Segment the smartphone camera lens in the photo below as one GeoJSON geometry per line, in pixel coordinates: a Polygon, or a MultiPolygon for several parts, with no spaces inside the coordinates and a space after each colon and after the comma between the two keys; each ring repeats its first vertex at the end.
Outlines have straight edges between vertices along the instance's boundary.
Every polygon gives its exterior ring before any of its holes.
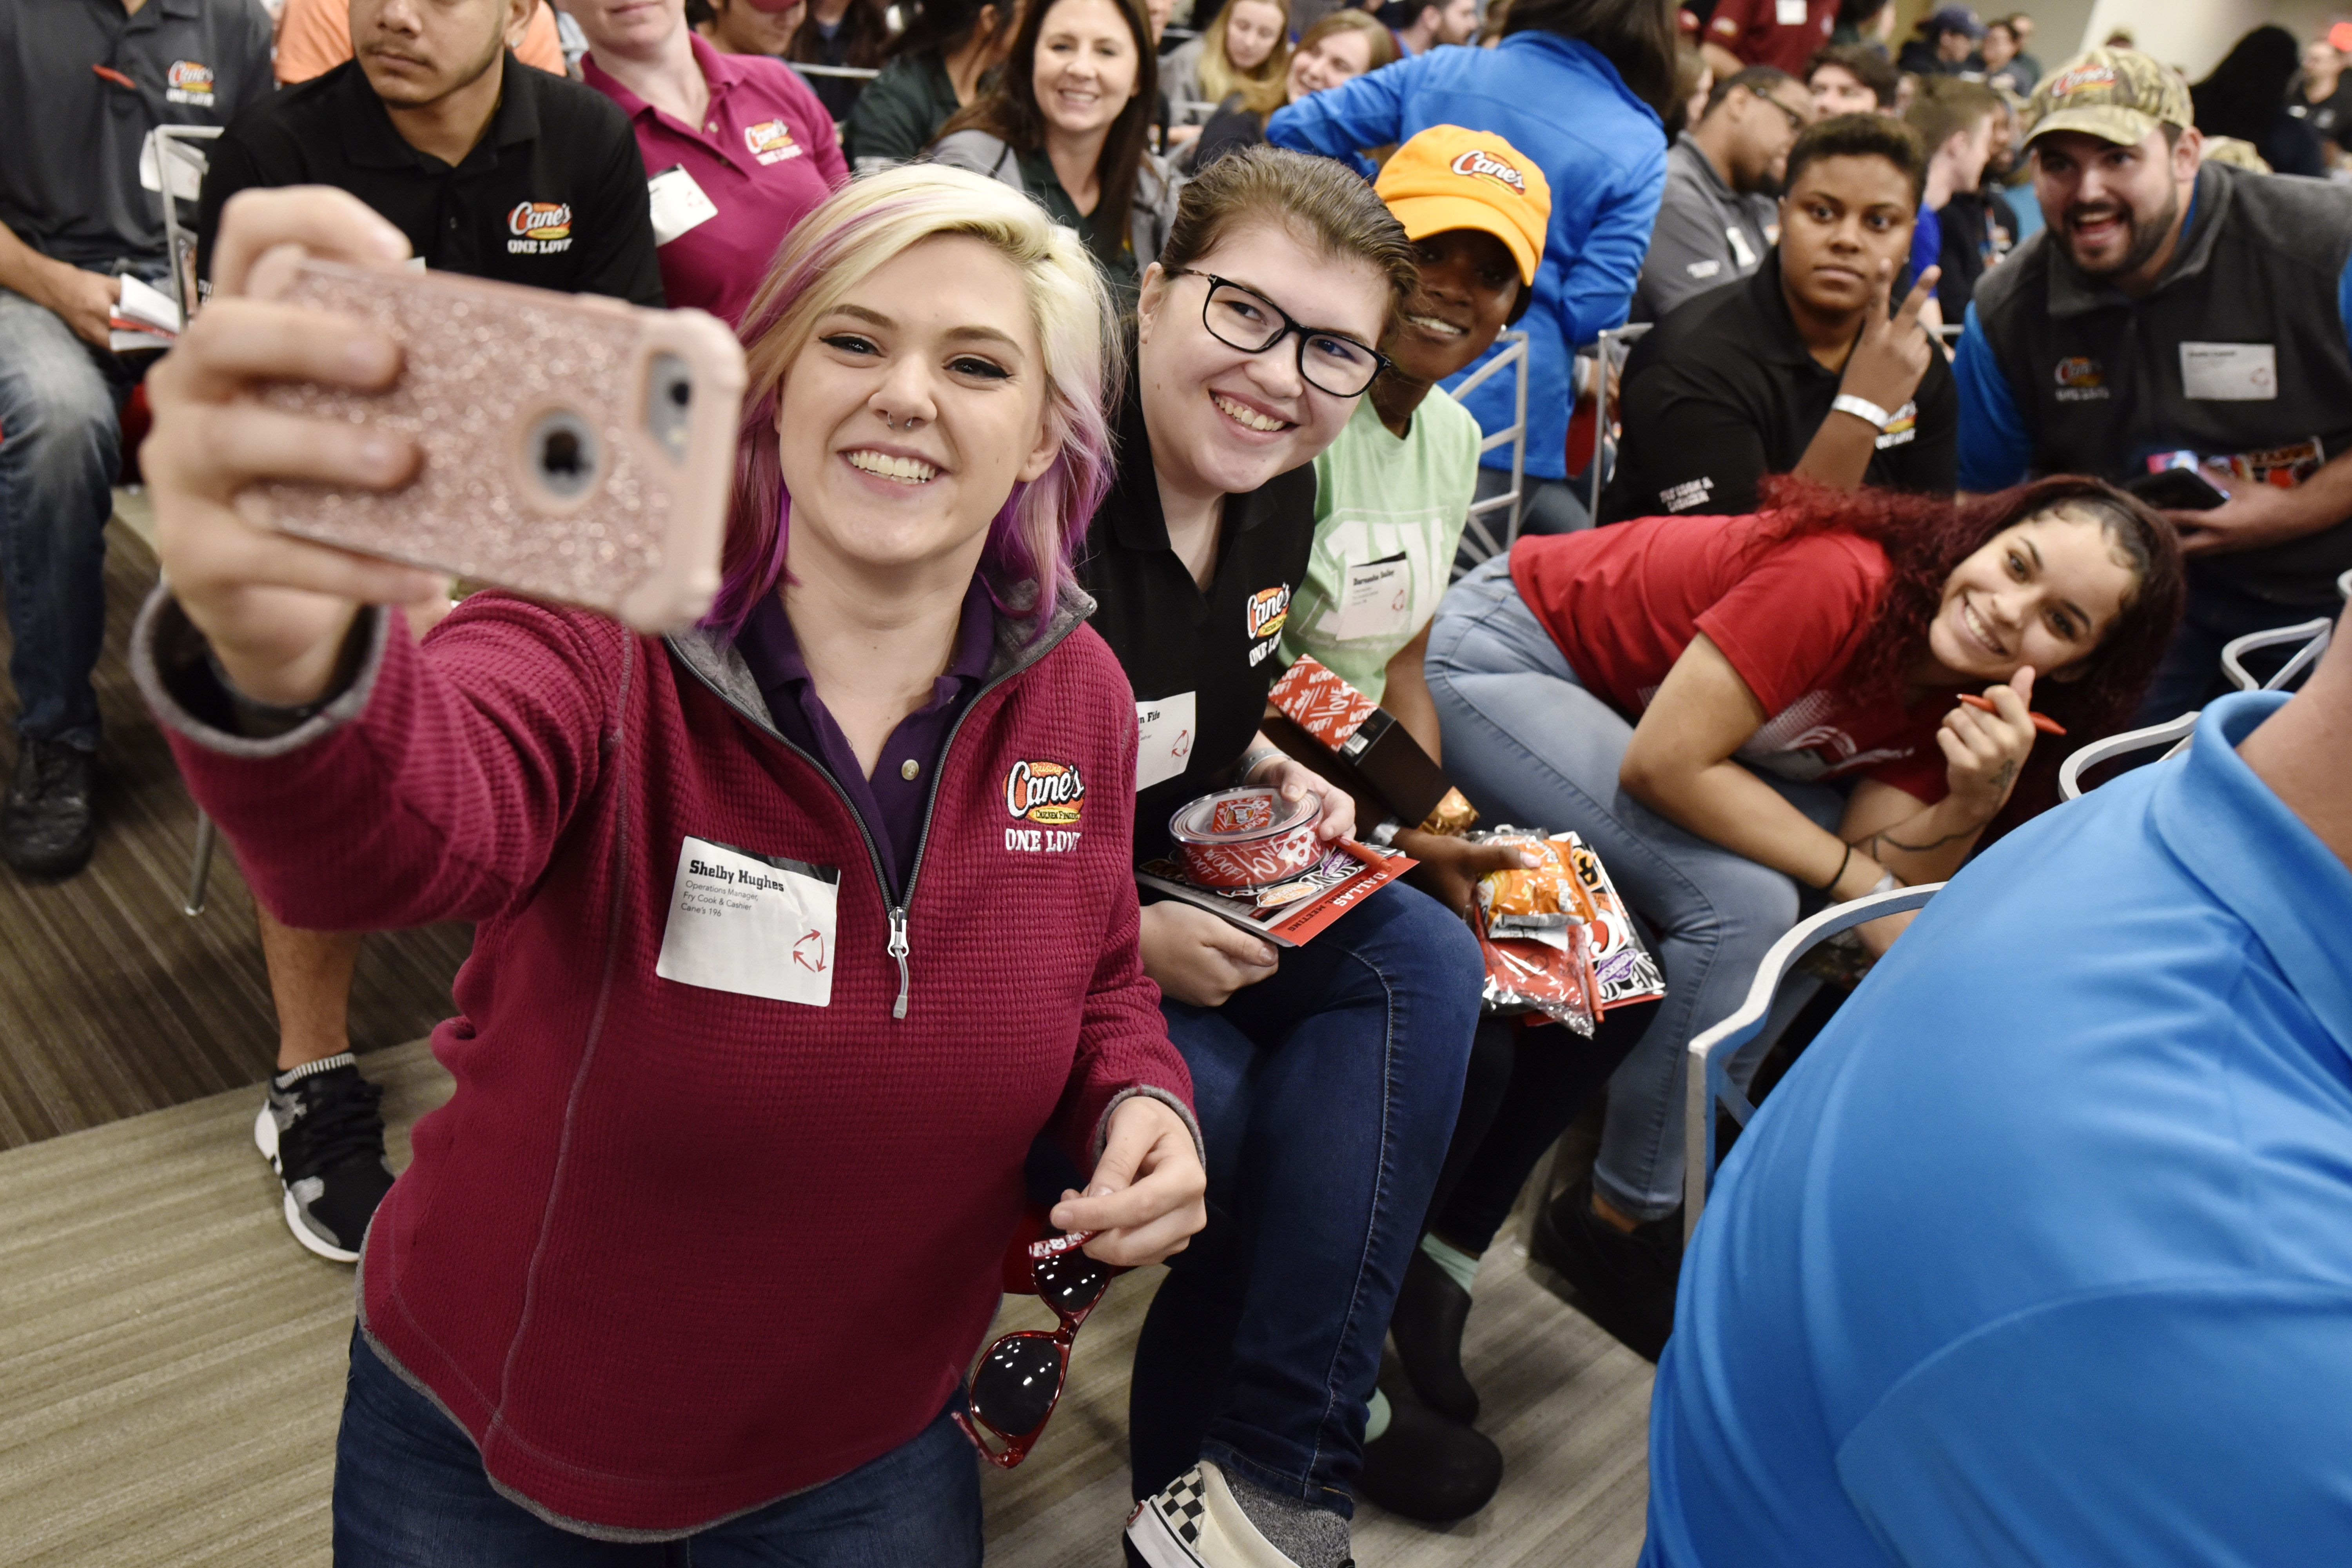
{"type": "Polygon", "coordinates": [[[530,435],[530,453],[536,479],[552,495],[566,501],[585,494],[596,481],[599,464],[599,445],[592,429],[577,415],[553,410],[539,419],[530,435]]]}
{"type": "Polygon", "coordinates": [[[657,353],[651,361],[646,419],[648,429],[674,462],[684,463],[688,455],[693,383],[691,371],[686,361],[676,354],[657,353]]]}

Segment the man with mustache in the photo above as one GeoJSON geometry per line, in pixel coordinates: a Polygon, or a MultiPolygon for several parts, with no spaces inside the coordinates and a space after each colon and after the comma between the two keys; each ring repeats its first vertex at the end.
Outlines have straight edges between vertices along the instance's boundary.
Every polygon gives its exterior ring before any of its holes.
{"type": "Polygon", "coordinates": [[[2126,483],[2171,468],[2194,466],[2225,499],[2210,510],[2171,511],[2192,560],[2188,615],[2141,716],[2150,723],[2200,705],[2217,684],[2219,651],[2232,637],[2333,612],[2336,580],[2352,563],[2352,357],[2345,303],[2352,288],[2352,191],[2321,182],[2268,178],[2204,161],[2188,89],[2172,71],[2131,50],[2097,48],[2067,64],[2035,91],[2024,121],[2045,227],[1983,279],[1969,309],[1956,367],[1963,405],[1958,475],[1964,491],[1993,491],[2037,474],[2080,472],[2126,483]]]}
{"type": "MultiPolygon", "coordinates": [[[[348,17],[355,58],[251,107],[212,145],[199,213],[198,267],[207,279],[224,204],[244,188],[325,184],[351,192],[396,226],[428,268],[569,291],[603,293],[644,305],[664,304],[646,173],[627,115],[597,90],[520,63],[513,50],[530,27],[541,0],[350,0],[348,17]]],[[[346,1016],[361,935],[292,930],[257,908],[261,942],[280,1029],[275,1075],[256,1124],[256,1142],[280,1175],[286,1223],[302,1247],[332,1261],[354,1261],[370,1216],[393,1179],[383,1159],[378,1089],[363,1079],[351,1052],[346,1016]]],[[[447,605],[409,606],[408,625],[420,637],[447,605]]]]}

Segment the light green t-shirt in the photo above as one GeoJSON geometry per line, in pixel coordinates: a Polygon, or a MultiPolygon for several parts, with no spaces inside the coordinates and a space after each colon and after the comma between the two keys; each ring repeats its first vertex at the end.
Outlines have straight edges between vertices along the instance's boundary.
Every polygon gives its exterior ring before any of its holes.
{"type": "Polygon", "coordinates": [[[1317,460],[1316,537],[1306,579],[1294,595],[1280,646],[1286,663],[1308,654],[1377,701],[1383,694],[1387,663],[1430,620],[1449,583],[1451,567],[1475,493],[1481,437],[1475,419],[1441,389],[1433,388],[1415,412],[1407,437],[1399,439],[1381,423],[1369,395],[1362,398],[1341,434],[1317,460]]]}

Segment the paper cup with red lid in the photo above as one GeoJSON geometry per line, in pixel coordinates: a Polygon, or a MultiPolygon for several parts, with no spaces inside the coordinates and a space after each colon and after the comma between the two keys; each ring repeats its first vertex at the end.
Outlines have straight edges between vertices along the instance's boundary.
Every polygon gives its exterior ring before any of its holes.
{"type": "Polygon", "coordinates": [[[1216,792],[1182,805],[1171,818],[1170,834],[1187,881],[1217,891],[1250,891],[1290,879],[1318,864],[1326,851],[1316,835],[1322,813],[1321,795],[1310,790],[1294,804],[1271,788],[1251,786],[1216,792]]]}

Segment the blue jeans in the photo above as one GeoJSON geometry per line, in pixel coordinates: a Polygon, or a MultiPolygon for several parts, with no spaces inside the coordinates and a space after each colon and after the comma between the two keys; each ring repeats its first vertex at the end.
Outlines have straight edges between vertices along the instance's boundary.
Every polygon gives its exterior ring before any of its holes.
{"type": "Polygon", "coordinates": [[[1163,999],[1170,1037],[1188,1063],[1209,1159],[1209,1226],[1174,1262],[1148,1317],[1137,1348],[1130,1405],[1132,1478],[1137,1498],[1151,1495],[1202,1458],[1274,1491],[1349,1513],[1381,1344],[1458,1113],[1478,1009],[1483,960],[1465,923],[1420,892],[1397,884],[1383,889],[1297,949],[1282,951],[1276,973],[1210,1010],[1163,999]]]}
{"type": "MultiPolygon", "coordinates": [[[[1486,821],[1579,832],[1601,857],[1622,896],[1656,928],[1668,991],[1642,1037],[1609,1081],[1606,1121],[1592,1179],[1600,1194],[1622,1213],[1644,1222],[1666,1216],[1681,1204],[1684,1068],[1688,1040],[1737,1009],[1769,947],[1798,920],[1801,890],[1790,878],[1677,827],[1625,794],[1618,780],[1633,724],[1585,687],[1510,580],[1507,559],[1497,559],[1464,578],[1444,599],[1433,625],[1425,670],[1441,723],[1447,772],[1486,821]]],[[[1844,804],[1837,789],[1765,779],[1822,826],[1834,827],[1844,804]]],[[[1732,1063],[1734,1079],[1744,1084],[1771,1038],[1768,1033],[1732,1063]]]]}
{"type": "Polygon", "coordinates": [[[57,314],[14,292],[0,289],[0,595],[15,641],[8,670],[19,700],[18,731],[28,739],[64,741],[88,751],[98,744],[99,713],[90,678],[104,633],[104,527],[112,511],[111,488],[121,462],[120,413],[139,374],[122,360],[81,342],[57,314]]]}
{"type": "Polygon", "coordinates": [[[337,1568],[751,1568],[755,1564],[795,1568],[976,1568],[983,1557],[977,1456],[946,1412],[908,1443],[835,1479],[682,1538],[621,1542],[594,1539],[552,1525],[493,1489],[469,1435],[381,1360],[355,1331],[337,1451],[333,1499],[333,1551],[337,1568]]]}

